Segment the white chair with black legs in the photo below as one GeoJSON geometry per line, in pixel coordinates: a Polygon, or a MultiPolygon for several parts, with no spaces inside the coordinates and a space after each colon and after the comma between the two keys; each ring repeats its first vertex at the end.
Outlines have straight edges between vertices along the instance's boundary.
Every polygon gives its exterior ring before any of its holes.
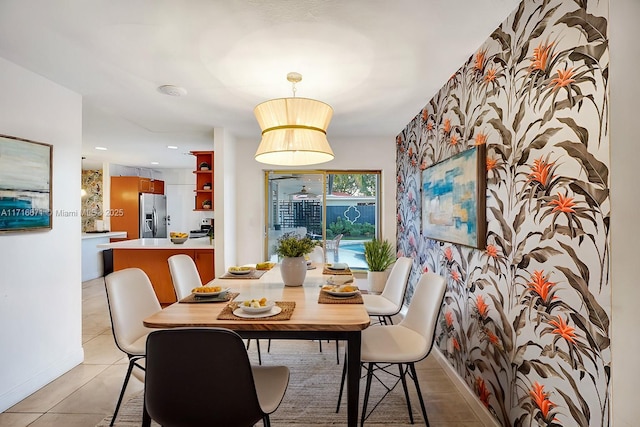
{"type": "Polygon", "coordinates": [[[147,335],[154,330],[143,326],[143,319],[161,310],[161,306],[150,281],[145,272],[137,268],[129,268],[111,273],[105,277],[106,292],[114,339],[117,347],[128,356],[129,364],[110,425],[112,426],[117,416],[129,380],[132,373],[143,381],[144,363],[147,335]]]}
{"type": "MultiPolygon", "coordinates": [[[[405,317],[399,324],[370,327],[362,331],[361,352],[362,365],[366,370],[366,382],[361,419],[361,427],[368,416],[367,409],[372,379],[376,371],[381,370],[398,378],[392,386],[383,385],[387,391],[383,398],[400,382],[402,383],[411,423],[414,423],[406,380],[406,375],[413,379],[424,419],[427,426],[429,425],[426,410],[414,364],[428,356],[433,346],[436,326],[446,290],[446,282],[442,277],[434,273],[428,272],[422,275],[416,287],[405,317]],[[398,365],[398,374],[391,373],[390,368],[394,365],[398,365]]],[[[346,373],[344,368],[336,412],[338,412],[342,395],[346,373]]]]}
{"type": "Polygon", "coordinates": [[[190,295],[193,288],[202,286],[201,279],[196,265],[193,259],[189,256],[185,254],[178,254],[170,257],[168,259],[169,268],[176,296],[178,301],[190,295]]]}
{"type": "Polygon", "coordinates": [[[370,294],[363,294],[362,296],[365,308],[370,316],[377,317],[382,324],[393,324],[392,317],[398,313],[402,307],[404,300],[409,277],[413,263],[413,259],[409,257],[399,257],[396,261],[387,280],[383,291],[380,295],[370,294]]]}

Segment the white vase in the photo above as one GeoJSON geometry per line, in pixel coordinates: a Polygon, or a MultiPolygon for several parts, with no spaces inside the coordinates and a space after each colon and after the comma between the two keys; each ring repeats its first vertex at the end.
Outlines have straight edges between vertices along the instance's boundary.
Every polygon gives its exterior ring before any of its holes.
{"type": "Polygon", "coordinates": [[[302,286],[306,276],[307,268],[305,257],[286,257],[282,259],[280,268],[283,281],[285,286],[302,286]]]}
{"type": "Polygon", "coordinates": [[[368,271],[368,276],[367,274],[369,290],[373,293],[382,293],[386,284],[387,276],[387,271],[368,271]]]}

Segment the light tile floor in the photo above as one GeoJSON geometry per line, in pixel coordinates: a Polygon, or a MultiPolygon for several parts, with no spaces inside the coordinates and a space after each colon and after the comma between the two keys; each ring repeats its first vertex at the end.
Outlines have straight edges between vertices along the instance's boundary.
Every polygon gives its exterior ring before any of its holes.
{"type": "MultiPolygon", "coordinates": [[[[115,346],[112,334],[103,278],[82,283],[83,301],[83,343],[85,358],[83,363],[2,413],[0,413],[0,427],[22,427],[26,426],[39,427],[93,427],[106,416],[112,414],[122,383],[127,366],[127,359],[115,346]]],[[[481,423],[437,362],[431,356],[417,365],[429,416],[432,427],[483,427],[481,423]]],[[[132,376],[124,401],[143,389],[143,384],[132,376]]]]}

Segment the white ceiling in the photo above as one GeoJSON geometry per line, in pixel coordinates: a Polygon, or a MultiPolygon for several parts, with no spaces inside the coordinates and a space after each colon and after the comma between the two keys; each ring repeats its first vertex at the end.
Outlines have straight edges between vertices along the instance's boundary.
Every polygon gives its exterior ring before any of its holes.
{"type": "Polygon", "coordinates": [[[292,96],[292,88],[285,75],[292,70],[304,75],[297,87],[297,96],[319,99],[333,106],[334,115],[328,130],[328,139],[361,135],[387,135],[393,139],[444,83],[517,5],[519,0],[93,0],[0,0],[0,56],[83,95],[83,151],[86,167],[105,161],[131,166],[161,168],[174,167],[193,168],[193,157],[181,154],[196,149],[211,149],[213,127],[224,127],[240,139],[254,139],[257,148],[260,132],[252,108],[267,99],[292,96]],[[160,94],[156,89],[165,83],[184,87],[188,94],[179,98],[160,94]],[[168,150],[166,145],[177,145],[179,150],[168,150]],[[95,146],[107,147],[108,151],[96,151],[95,146]]]}

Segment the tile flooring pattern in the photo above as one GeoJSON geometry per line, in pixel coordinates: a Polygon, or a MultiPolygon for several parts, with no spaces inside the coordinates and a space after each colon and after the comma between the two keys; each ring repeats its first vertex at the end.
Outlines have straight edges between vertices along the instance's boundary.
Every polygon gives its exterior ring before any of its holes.
{"type": "MultiPolygon", "coordinates": [[[[100,278],[82,283],[83,300],[83,343],[85,358],[83,363],[2,413],[0,413],[0,427],[60,427],[93,427],[106,416],[112,414],[127,366],[127,359],[115,346],[112,334],[103,279],[100,278]]],[[[438,414],[429,413],[432,427],[479,427],[483,426],[442,369],[432,356],[417,365],[427,406],[433,405],[444,409],[438,414]]],[[[127,390],[125,400],[143,389],[143,383],[132,377],[127,390]]]]}

